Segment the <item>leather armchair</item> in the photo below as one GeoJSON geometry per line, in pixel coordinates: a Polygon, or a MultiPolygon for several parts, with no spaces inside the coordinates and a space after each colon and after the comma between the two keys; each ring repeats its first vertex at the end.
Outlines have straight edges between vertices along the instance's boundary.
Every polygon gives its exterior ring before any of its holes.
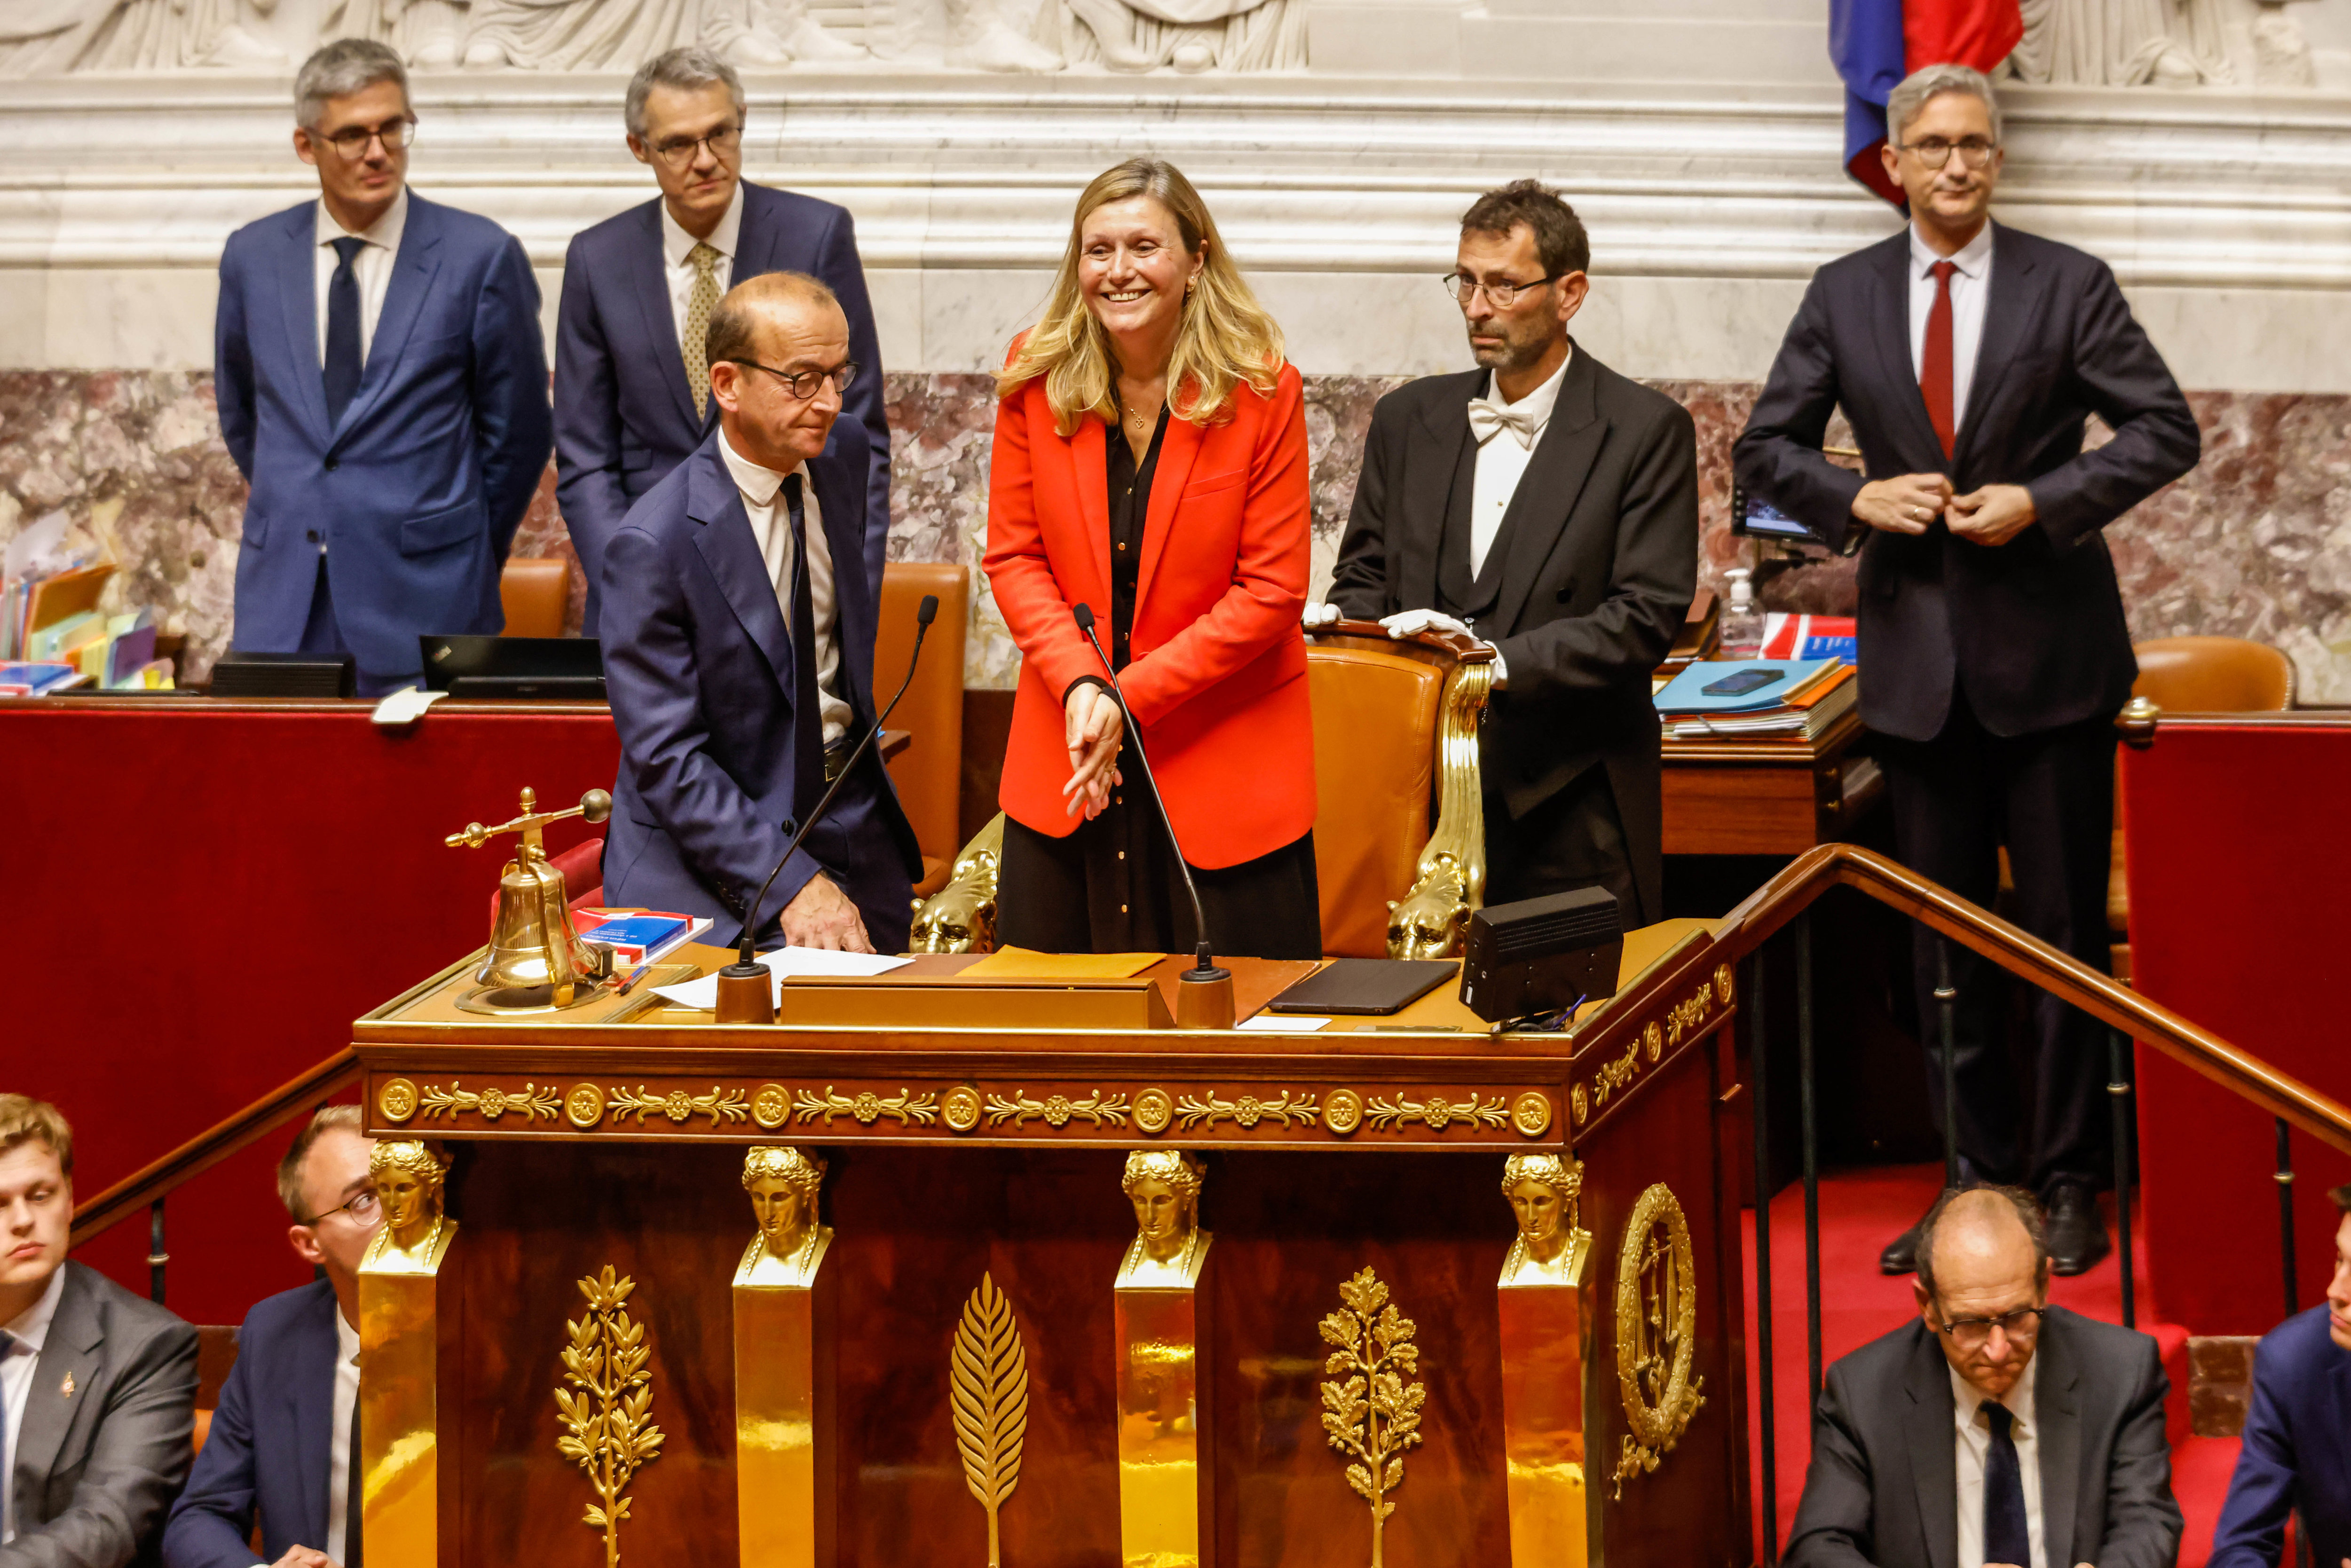
{"type": "Polygon", "coordinates": [[[904,678],[913,647],[918,605],[924,594],[936,594],[941,605],[910,688],[891,720],[891,728],[907,732],[912,743],[890,760],[887,767],[923,856],[923,874],[914,885],[917,899],[937,892],[950,877],[958,823],[967,632],[970,611],[970,574],[962,564],[894,561],[885,567],[880,597],[873,674],[876,707],[886,702],[904,678]]]}
{"type": "Polygon", "coordinates": [[[505,618],[504,636],[548,638],[562,636],[569,596],[571,563],[562,557],[528,559],[510,558],[500,571],[500,597],[505,618]]]}

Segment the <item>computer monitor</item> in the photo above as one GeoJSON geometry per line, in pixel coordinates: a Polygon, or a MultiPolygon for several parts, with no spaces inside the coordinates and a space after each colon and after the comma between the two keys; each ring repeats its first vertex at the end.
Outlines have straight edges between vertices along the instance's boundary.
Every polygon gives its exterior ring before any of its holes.
{"type": "Polygon", "coordinates": [[[532,638],[482,635],[427,635],[419,637],[426,689],[445,691],[455,697],[544,698],[604,700],[606,694],[598,640],[588,638],[532,638]]]}

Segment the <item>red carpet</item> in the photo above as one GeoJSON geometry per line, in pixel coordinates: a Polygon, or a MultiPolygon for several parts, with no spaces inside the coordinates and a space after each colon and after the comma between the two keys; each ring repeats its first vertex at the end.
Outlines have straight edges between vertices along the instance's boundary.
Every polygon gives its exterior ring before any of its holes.
{"type": "MultiPolygon", "coordinates": [[[[1887,1278],[1877,1271],[1877,1253],[1931,1203],[1942,1176],[1939,1165],[1844,1171],[1824,1176],[1820,1186],[1823,1365],[1906,1322],[1916,1311],[1908,1277],[1887,1278]]],[[[1800,1182],[1782,1190],[1771,1203],[1778,1525],[1783,1544],[1801,1494],[1810,1451],[1803,1243],[1803,1194],[1800,1182]]],[[[2174,1485],[2187,1521],[2179,1568],[2203,1568],[2239,1446],[2236,1439],[2194,1438],[2187,1434],[2186,1330],[2148,1322],[2143,1248],[2138,1250],[2139,1326],[2158,1337],[2173,1385],[2168,1424],[2174,1446],[2174,1485]]],[[[2088,1316],[2120,1322],[2121,1274],[2117,1257],[2111,1256],[2085,1275],[2053,1281],[2052,1301],[2088,1316]]],[[[1753,1232],[1750,1216],[1746,1237],[1750,1443],[1761,1538],[1761,1404],[1757,1377],[1753,1232]]]]}

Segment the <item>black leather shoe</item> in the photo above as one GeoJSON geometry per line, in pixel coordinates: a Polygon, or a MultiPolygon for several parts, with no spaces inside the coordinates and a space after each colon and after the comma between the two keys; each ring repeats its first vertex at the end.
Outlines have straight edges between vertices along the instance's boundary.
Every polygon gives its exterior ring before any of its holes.
{"type": "Polygon", "coordinates": [[[2046,1234],[2053,1271],[2059,1276],[2075,1276],[2089,1270],[2109,1253],[2111,1246],[2095,1195],[2086,1187],[2077,1183],[2061,1183],[2052,1189],[2046,1204],[2046,1234]]]}
{"type": "Polygon", "coordinates": [[[1886,1247],[1880,1255],[1879,1265],[1882,1273],[1890,1277],[1915,1273],[1917,1245],[1924,1220],[1923,1215],[1921,1220],[1909,1228],[1886,1247]]]}

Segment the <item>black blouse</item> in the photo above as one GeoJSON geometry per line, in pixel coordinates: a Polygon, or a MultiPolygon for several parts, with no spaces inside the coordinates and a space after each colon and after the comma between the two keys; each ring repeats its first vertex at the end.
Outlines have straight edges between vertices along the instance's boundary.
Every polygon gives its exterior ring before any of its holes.
{"type": "Polygon", "coordinates": [[[1151,488],[1169,415],[1164,402],[1149,444],[1139,466],[1122,429],[1112,428],[1105,444],[1110,518],[1112,620],[1111,656],[1114,667],[1123,671],[1131,661],[1130,643],[1139,583],[1139,564],[1148,513],[1151,488]]]}

